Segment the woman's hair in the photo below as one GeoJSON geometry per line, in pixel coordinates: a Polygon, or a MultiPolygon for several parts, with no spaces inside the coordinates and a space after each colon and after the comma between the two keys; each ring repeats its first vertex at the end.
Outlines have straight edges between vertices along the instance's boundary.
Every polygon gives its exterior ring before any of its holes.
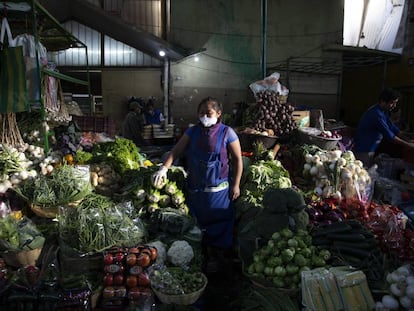
{"type": "Polygon", "coordinates": [[[216,98],[210,97],[206,97],[208,98],[204,98],[199,104],[197,110],[197,112],[200,112],[201,108],[209,103],[211,103],[213,107],[213,109],[217,112],[222,112],[222,105],[216,98]]]}
{"type": "Polygon", "coordinates": [[[389,102],[400,98],[400,94],[399,92],[395,90],[390,88],[385,88],[381,93],[379,97],[379,101],[389,102]]]}

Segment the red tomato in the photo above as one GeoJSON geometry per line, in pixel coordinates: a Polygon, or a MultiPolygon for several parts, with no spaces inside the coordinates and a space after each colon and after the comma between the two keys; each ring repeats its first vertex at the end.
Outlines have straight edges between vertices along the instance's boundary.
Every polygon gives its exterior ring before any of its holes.
{"type": "Polygon", "coordinates": [[[136,276],[132,275],[128,275],[127,279],[126,280],[126,285],[128,288],[132,288],[137,286],[138,284],[138,280],[136,276]]]}
{"type": "Polygon", "coordinates": [[[129,253],[138,254],[140,252],[138,248],[137,247],[133,247],[128,250],[129,253]]]}
{"type": "Polygon", "coordinates": [[[127,255],[126,260],[126,264],[129,266],[134,266],[136,263],[137,258],[135,254],[133,253],[131,253],[127,255]]]}
{"type": "Polygon", "coordinates": [[[112,274],[108,273],[104,276],[104,283],[106,286],[110,286],[113,285],[114,279],[112,274]]]}
{"type": "Polygon", "coordinates": [[[107,253],[106,255],[105,253],[104,260],[105,265],[109,265],[113,263],[113,255],[109,253],[107,253]]]}
{"type": "Polygon", "coordinates": [[[150,246],[149,248],[151,252],[151,260],[155,261],[157,257],[157,251],[156,247],[150,246]]]}
{"type": "Polygon", "coordinates": [[[115,257],[115,261],[119,263],[123,261],[121,260],[123,260],[125,256],[124,257],[124,253],[120,252],[116,253],[115,257]]]}
{"type": "Polygon", "coordinates": [[[150,284],[150,279],[148,275],[149,274],[144,273],[140,273],[138,276],[138,284],[139,286],[148,287],[150,284]]]}
{"type": "Polygon", "coordinates": [[[140,253],[137,258],[137,263],[139,266],[146,267],[150,265],[151,260],[150,255],[149,255],[146,253],[140,253]]]}
{"type": "Polygon", "coordinates": [[[122,285],[124,280],[124,278],[123,274],[119,273],[117,273],[116,275],[115,273],[114,280],[114,284],[117,285],[122,285]]]}

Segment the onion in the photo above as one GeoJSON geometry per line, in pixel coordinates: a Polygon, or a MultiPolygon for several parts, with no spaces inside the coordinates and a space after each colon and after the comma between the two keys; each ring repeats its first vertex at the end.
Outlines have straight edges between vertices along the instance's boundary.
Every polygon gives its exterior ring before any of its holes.
{"type": "Polygon", "coordinates": [[[411,276],[407,276],[405,282],[406,280],[406,282],[409,286],[412,285],[414,286],[414,276],[410,275],[411,276]]]}
{"type": "Polygon", "coordinates": [[[407,297],[411,298],[409,299],[414,299],[414,285],[409,285],[406,289],[406,293],[405,293],[407,297]]]}
{"type": "Polygon", "coordinates": [[[385,307],[391,310],[397,310],[399,307],[399,303],[395,298],[390,295],[384,295],[382,298],[382,303],[384,306],[385,307]]]}
{"type": "Polygon", "coordinates": [[[405,264],[404,266],[400,266],[396,271],[401,275],[406,276],[406,277],[410,275],[410,271],[408,267],[405,264]]]}
{"type": "Polygon", "coordinates": [[[403,291],[402,290],[398,285],[397,283],[393,283],[390,285],[390,289],[391,293],[398,297],[400,297],[404,295],[403,291]]]}
{"type": "Polygon", "coordinates": [[[405,296],[404,296],[399,299],[401,306],[405,308],[405,309],[409,309],[413,307],[414,307],[413,302],[409,297],[405,296]]]}

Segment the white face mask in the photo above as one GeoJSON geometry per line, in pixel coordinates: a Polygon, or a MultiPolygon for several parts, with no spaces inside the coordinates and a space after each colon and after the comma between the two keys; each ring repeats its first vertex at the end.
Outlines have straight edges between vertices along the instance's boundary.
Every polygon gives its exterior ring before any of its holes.
{"type": "Polygon", "coordinates": [[[201,123],[202,123],[204,127],[210,127],[216,124],[218,120],[216,117],[210,117],[210,118],[205,115],[199,118],[199,119],[201,123]]]}

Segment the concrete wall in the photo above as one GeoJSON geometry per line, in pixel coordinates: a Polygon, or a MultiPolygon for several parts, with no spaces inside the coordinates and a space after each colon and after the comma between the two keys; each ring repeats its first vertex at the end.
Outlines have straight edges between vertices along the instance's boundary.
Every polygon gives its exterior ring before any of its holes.
{"type": "MultiPolygon", "coordinates": [[[[171,98],[173,102],[172,112],[175,117],[187,121],[195,116],[195,107],[201,99],[208,95],[216,97],[223,102],[225,111],[230,111],[232,102],[241,101],[248,101],[252,99],[248,84],[262,78],[261,59],[261,33],[262,29],[260,1],[242,0],[202,1],[198,0],[183,0],[179,1],[171,1],[171,27],[170,40],[195,50],[206,49],[199,57],[199,63],[192,58],[171,66],[171,98]]],[[[297,0],[293,1],[268,0],[267,35],[267,67],[272,67],[292,57],[324,57],[321,47],[324,43],[342,43],[343,6],[342,1],[297,0]]],[[[297,106],[310,106],[316,108],[330,104],[327,113],[330,118],[336,116],[338,109],[338,88],[337,77],[328,77],[328,83],[325,77],[315,75],[310,79],[306,76],[298,76],[291,93],[291,97],[297,106]],[[311,96],[307,97],[308,92],[311,96]]],[[[282,84],[286,79],[286,75],[281,74],[282,84]]]]}
{"type": "Polygon", "coordinates": [[[161,74],[159,70],[153,70],[149,69],[136,71],[137,70],[127,70],[123,69],[115,70],[111,70],[107,69],[102,71],[102,85],[104,112],[105,115],[109,115],[113,118],[118,129],[119,129],[125,116],[128,111],[128,107],[127,100],[132,96],[147,98],[154,95],[157,99],[156,104],[160,109],[162,106],[162,101],[161,74]]]}

